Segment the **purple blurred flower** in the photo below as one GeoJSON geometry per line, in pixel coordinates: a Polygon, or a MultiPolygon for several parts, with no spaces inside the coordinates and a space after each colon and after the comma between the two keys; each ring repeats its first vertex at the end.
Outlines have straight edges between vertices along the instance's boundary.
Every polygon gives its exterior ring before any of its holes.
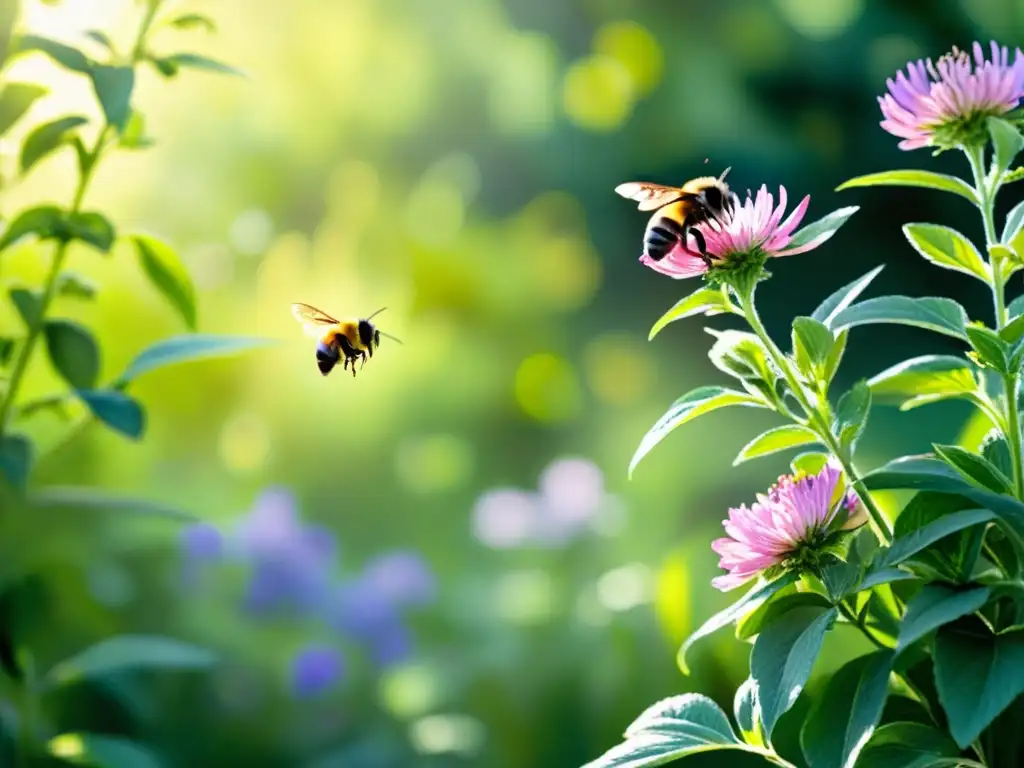
{"type": "Polygon", "coordinates": [[[541,498],[538,538],[550,544],[561,544],[576,537],[590,526],[601,511],[607,499],[603,474],[599,468],[591,462],[581,458],[564,458],[553,462],[542,472],[539,482],[541,498]]]}
{"type": "Polygon", "coordinates": [[[379,555],[368,563],[364,570],[362,582],[397,606],[424,605],[434,600],[436,589],[434,574],[420,555],[412,550],[400,550],[379,555]]]}
{"type": "Polygon", "coordinates": [[[181,547],[188,558],[199,561],[208,561],[220,559],[224,552],[224,537],[218,528],[208,523],[201,522],[185,527],[181,534],[181,547]]]}
{"type": "Polygon", "coordinates": [[[291,680],[294,693],[301,698],[316,696],[334,686],[344,674],[344,661],[340,652],[333,647],[316,645],[310,645],[301,650],[293,659],[291,669],[291,680]]]}
{"type": "Polygon", "coordinates": [[[538,512],[539,500],[538,495],[515,489],[503,489],[487,491],[478,500],[473,511],[473,525],[476,536],[486,545],[496,549],[506,549],[525,545],[535,537],[538,526],[538,512]]]}
{"type": "Polygon", "coordinates": [[[886,131],[902,139],[898,147],[908,150],[929,146],[945,148],[982,143],[986,140],[986,117],[1003,115],[1016,108],[1024,97],[1024,55],[1017,47],[1011,64],[1007,47],[999,47],[994,41],[990,43],[991,57],[988,61],[980,44],[975,42],[972,47],[974,57],[956,48],[933,64],[930,59],[908,63],[906,73],[898,72],[895,79],[887,79],[888,93],[878,99],[884,119],[880,124],[886,131]]]}

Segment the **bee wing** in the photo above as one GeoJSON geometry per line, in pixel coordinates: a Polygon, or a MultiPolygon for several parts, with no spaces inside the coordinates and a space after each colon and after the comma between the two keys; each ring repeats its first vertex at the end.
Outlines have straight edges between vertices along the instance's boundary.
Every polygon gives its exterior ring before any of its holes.
{"type": "Polygon", "coordinates": [[[339,321],[316,308],[310,305],[301,303],[292,303],[291,309],[294,316],[299,323],[303,324],[305,333],[310,336],[319,337],[323,332],[324,326],[337,324],[339,321]]]}
{"type": "Polygon", "coordinates": [[[655,210],[684,196],[684,192],[680,188],[661,185],[645,182],[628,182],[615,187],[615,192],[623,197],[637,202],[639,210],[644,211],[655,210]]]}

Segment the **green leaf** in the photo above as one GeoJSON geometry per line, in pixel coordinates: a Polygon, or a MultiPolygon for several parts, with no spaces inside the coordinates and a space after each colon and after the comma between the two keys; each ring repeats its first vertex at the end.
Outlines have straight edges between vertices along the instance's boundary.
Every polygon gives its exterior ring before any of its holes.
{"type": "Polygon", "coordinates": [[[886,296],[867,300],[844,309],[834,320],[833,327],[838,329],[870,324],[899,324],[919,327],[966,340],[965,328],[968,321],[967,315],[963,307],[951,299],[932,297],[916,298],[904,296],[886,296]]]}
{"type": "Polygon", "coordinates": [[[763,747],[764,743],[760,726],[761,719],[757,693],[757,684],[752,678],[748,678],[737,690],[734,697],[734,716],[739,727],[741,737],[746,743],[756,747],[763,747]]]}
{"type": "Polygon", "coordinates": [[[104,512],[128,513],[147,517],[164,518],[177,522],[188,523],[197,522],[197,518],[191,514],[155,501],[111,494],[105,490],[92,487],[62,486],[47,486],[32,493],[29,499],[35,508],[64,508],[104,512]]]}
{"type": "Polygon", "coordinates": [[[56,237],[62,230],[64,214],[59,207],[51,205],[43,205],[27,209],[21,212],[13,219],[0,239],[0,252],[25,237],[34,234],[43,240],[56,237]]]}
{"type": "Polygon", "coordinates": [[[721,408],[738,405],[762,408],[766,406],[751,395],[717,386],[705,386],[696,389],[678,399],[644,437],[634,455],[629,467],[630,477],[635,468],[648,453],[675,429],[698,417],[721,408]]]}
{"type": "Polygon", "coordinates": [[[44,687],[55,687],[83,679],[91,679],[131,669],[175,670],[202,669],[212,666],[216,661],[214,654],[206,649],[166,637],[139,635],[118,635],[101,641],[78,654],[55,665],[44,678],[44,687]]]}
{"type": "Polygon", "coordinates": [[[913,722],[896,722],[883,725],[875,731],[861,755],[862,764],[871,768],[954,768],[959,762],[960,751],[952,740],[943,732],[931,726],[913,722]]]}
{"type": "Polygon", "coordinates": [[[162,241],[147,235],[135,235],[130,238],[134,241],[142,267],[153,286],[165,297],[181,316],[190,329],[196,330],[196,298],[194,285],[188,273],[174,249],[162,241]]]}
{"type": "Polygon", "coordinates": [[[95,66],[89,70],[96,95],[108,123],[121,131],[125,128],[131,113],[131,100],[135,77],[133,68],[124,66],[95,66]]]}
{"type": "Polygon", "coordinates": [[[883,269],[885,265],[879,265],[864,275],[835,292],[830,296],[812,313],[811,317],[832,329],[835,317],[853,303],[883,269]]]}
{"type": "Polygon", "coordinates": [[[757,682],[765,734],[770,739],[778,719],[793,706],[809,677],[827,631],[835,620],[838,611],[814,606],[795,608],[774,621],[759,634],[750,658],[751,677],[757,682]]]}
{"type": "Polygon", "coordinates": [[[0,366],[5,366],[10,360],[11,355],[15,347],[15,340],[9,337],[0,337],[0,366]]]}
{"type": "Polygon", "coordinates": [[[734,306],[725,290],[720,288],[702,287],[679,301],[660,318],[652,328],[649,334],[649,340],[653,339],[659,332],[672,322],[696,315],[712,316],[720,314],[738,311],[734,306]]]}
{"type": "Polygon", "coordinates": [[[991,270],[972,243],[960,233],[948,227],[923,223],[910,223],[903,226],[904,235],[919,254],[935,265],[974,276],[987,283],[991,281],[991,270]]]}
{"type": "Polygon", "coordinates": [[[792,249],[812,245],[817,247],[831,238],[840,227],[855,213],[859,210],[859,206],[851,206],[838,209],[820,219],[805,226],[795,233],[786,249],[792,249]]]}
{"type": "Polygon", "coordinates": [[[767,351],[759,337],[752,333],[733,330],[720,331],[712,329],[704,329],[717,339],[707,354],[713,365],[732,376],[746,380],[775,381],[775,375],[768,361],[767,351]]]}
{"type": "Polygon", "coordinates": [[[1020,295],[1009,303],[1007,310],[1011,318],[1013,318],[1024,315],[1024,295],[1020,295]]]}
{"type": "Polygon", "coordinates": [[[644,768],[666,764],[686,756],[719,749],[743,749],[744,745],[738,740],[725,714],[711,699],[699,694],[689,693],[661,700],[650,707],[625,731],[625,741],[607,752],[598,759],[586,764],[583,768],[644,768]]]}
{"type": "Polygon", "coordinates": [[[901,563],[945,537],[975,525],[988,522],[995,519],[995,515],[987,509],[969,509],[945,514],[937,519],[896,538],[888,548],[881,551],[872,564],[871,571],[879,571],[901,563]]]}
{"type": "Polygon", "coordinates": [[[970,344],[976,353],[976,359],[982,364],[1003,374],[1009,373],[1011,350],[995,331],[981,325],[970,324],[965,327],[970,344]]]}
{"type": "Polygon", "coordinates": [[[827,388],[831,384],[842,360],[849,334],[849,329],[844,329],[838,333],[828,357],[825,362],[822,378],[827,388]]]}
{"type": "Polygon", "coordinates": [[[686,662],[686,653],[695,642],[736,621],[759,607],[776,593],[797,581],[799,577],[797,573],[791,571],[772,581],[766,583],[759,581],[738,601],[709,618],[705,623],[685,640],[677,654],[677,665],[684,674],[689,675],[689,668],[686,662]]]}
{"type": "Polygon", "coordinates": [[[998,335],[1002,340],[1011,345],[1015,344],[1024,338],[1024,317],[1017,317],[1014,318],[1000,330],[998,335]]]}
{"type": "Polygon", "coordinates": [[[103,214],[96,212],[78,212],[71,217],[67,225],[67,238],[72,239],[77,239],[89,244],[104,253],[108,253],[112,247],[116,236],[115,230],[112,224],[103,214]]]}
{"type": "Polygon", "coordinates": [[[83,276],[73,272],[65,271],[58,278],[56,286],[56,291],[57,295],[70,298],[89,299],[94,298],[97,291],[96,284],[83,276]]]}
{"type": "Polygon", "coordinates": [[[150,372],[167,366],[205,359],[230,356],[270,345],[272,340],[253,337],[203,334],[190,334],[168,338],[158,342],[147,348],[136,357],[117,380],[116,388],[122,388],[141,376],[150,372]]]}
{"type": "Polygon", "coordinates": [[[933,444],[936,454],[967,479],[980,487],[1000,493],[1012,493],[1013,487],[1012,481],[1008,478],[997,468],[981,456],[954,445],[947,445],[933,444]]]}
{"type": "Polygon", "coordinates": [[[903,651],[918,640],[940,627],[979,610],[987,601],[991,592],[989,587],[981,587],[960,591],[938,584],[925,584],[909,602],[900,629],[897,651],[903,651]]]}
{"type": "Polygon", "coordinates": [[[891,568],[882,568],[875,570],[871,570],[866,573],[860,583],[856,586],[858,591],[865,591],[881,585],[899,581],[916,580],[918,577],[913,573],[893,567],[891,568]]]}
{"type": "Polygon", "coordinates": [[[8,432],[0,437],[0,474],[13,489],[23,492],[27,483],[33,460],[34,447],[31,441],[23,435],[12,434],[8,432]]]}
{"type": "Polygon", "coordinates": [[[871,404],[871,391],[865,381],[858,381],[840,399],[836,408],[836,419],[835,430],[842,446],[852,453],[866,426],[871,404]]]}
{"type": "Polygon", "coordinates": [[[41,294],[37,291],[25,288],[15,287],[10,289],[9,294],[13,304],[22,318],[27,328],[32,328],[38,323],[41,316],[42,302],[41,294]]]}
{"type": "Polygon", "coordinates": [[[67,320],[46,320],[43,329],[49,354],[54,367],[64,380],[76,389],[91,389],[95,384],[99,374],[100,359],[97,343],[89,331],[77,323],[67,320]]]}
{"type": "Polygon", "coordinates": [[[890,651],[878,651],[868,655],[858,657],[847,663],[830,678],[821,696],[816,700],[806,718],[800,733],[801,748],[810,768],[853,768],[862,750],[880,720],[888,694],[888,681],[895,655],[890,651]]]}
{"type": "Polygon", "coordinates": [[[80,390],[76,393],[86,404],[95,417],[115,430],[133,439],[139,440],[144,432],[145,422],[145,413],[140,403],[125,393],[115,390],[80,390]]]}
{"type": "MultiPolygon", "coordinates": [[[[1024,231],[1024,200],[1015,206],[1007,215],[1004,226],[1000,242],[1005,245],[1010,246],[1021,232],[1024,231]]],[[[1021,255],[1018,250],[1018,255],[1021,255]]]]}
{"type": "Polygon", "coordinates": [[[216,28],[215,24],[211,18],[205,15],[197,13],[189,13],[178,16],[169,23],[175,27],[181,29],[203,28],[210,33],[216,33],[216,28]]]}
{"type": "Polygon", "coordinates": [[[68,393],[63,392],[37,398],[21,405],[15,409],[17,419],[28,419],[41,412],[49,412],[66,421],[71,418],[65,407],[70,396],[68,393]]]}
{"type": "Polygon", "coordinates": [[[1024,689],[1024,631],[1014,631],[995,636],[978,620],[940,629],[935,641],[935,679],[940,701],[948,719],[950,732],[959,747],[965,749],[1024,689]]]}
{"type": "Polygon", "coordinates": [[[132,109],[131,115],[124,129],[121,133],[118,142],[118,146],[123,149],[130,150],[142,149],[151,146],[155,143],[153,139],[145,135],[145,119],[141,112],[136,109],[132,109]]]}
{"type": "Polygon", "coordinates": [[[830,600],[814,592],[793,592],[787,593],[779,592],[771,598],[737,622],[736,637],[741,640],[748,640],[758,635],[779,618],[795,608],[814,607],[827,611],[831,606],[830,600]]]}
{"type": "Polygon", "coordinates": [[[47,745],[48,752],[56,757],[99,768],[162,768],[162,764],[152,752],[135,742],[124,738],[88,733],[64,733],[50,740],[47,745]]]}
{"type": "Polygon", "coordinates": [[[835,343],[835,339],[831,330],[820,322],[808,317],[798,317],[793,320],[792,340],[794,357],[800,370],[812,380],[819,380],[823,377],[825,366],[832,352],[835,343]]]}
{"type": "Polygon", "coordinates": [[[26,137],[21,151],[20,160],[21,173],[25,174],[41,160],[60,147],[68,143],[73,131],[88,122],[87,118],[79,116],[68,116],[51,121],[34,128],[26,137]]]}
{"type": "Polygon", "coordinates": [[[92,29],[85,32],[85,36],[106,48],[108,52],[115,56],[117,55],[116,47],[114,45],[110,37],[104,32],[100,30],[92,29]]]}
{"type": "Polygon", "coordinates": [[[8,83],[0,93],[0,136],[4,135],[13,125],[17,123],[37,100],[48,93],[46,88],[31,83],[8,83]]]}
{"type": "Polygon", "coordinates": [[[751,459],[802,446],[815,443],[820,443],[820,439],[815,432],[807,428],[796,424],[772,428],[756,437],[745,446],[733,462],[733,466],[737,465],[751,459]]]}
{"type": "MultiPolygon", "coordinates": [[[[965,526],[958,532],[939,537],[935,542],[920,550],[905,561],[904,565],[919,573],[924,569],[923,575],[930,579],[938,579],[960,584],[969,580],[977,561],[985,534],[985,527],[979,526],[965,526]]],[[[955,491],[951,493],[940,490],[928,489],[917,494],[906,506],[895,521],[894,534],[897,540],[915,533],[946,518],[952,518],[954,514],[989,505],[983,500],[971,499],[955,491]]],[[[935,462],[969,493],[975,489],[943,462],[935,462]]],[[[995,494],[979,491],[982,496],[1001,498],[995,494]]]]}
{"type": "Polygon", "coordinates": [[[203,70],[211,72],[246,77],[243,71],[229,65],[207,57],[192,53],[178,53],[170,56],[152,60],[158,70],[167,77],[173,77],[183,68],[189,68],[203,70]]]}
{"type": "Polygon", "coordinates": [[[33,51],[38,51],[47,55],[57,63],[70,70],[81,73],[88,73],[93,63],[81,52],[75,48],[53,40],[33,35],[21,35],[16,39],[13,47],[14,53],[21,54],[33,51]]]}
{"type": "Polygon", "coordinates": [[[798,474],[803,473],[809,475],[814,475],[819,473],[823,469],[829,458],[828,454],[813,451],[800,454],[793,459],[791,463],[791,468],[794,474],[798,474]]]}
{"type": "Polygon", "coordinates": [[[849,180],[837,187],[836,192],[851,188],[874,186],[905,186],[926,188],[953,193],[964,197],[973,203],[978,203],[976,194],[971,186],[957,177],[920,170],[892,170],[860,176],[849,180]]]}
{"type": "Polygon", "coordinates": [[[962,358],[940,355],[927,355],[900,362],[873,377],[867,382],[873,397],[883,401],[894,400],[900,404],[902,410],[908,410],[926,401],[933,402],[942,399],[972,396],[978,389],[979,385],[975,377],[974,366],[968,361],[962,358]]]}
{"type": "Polygon", "coordinates": [[[987,125],[994,149],[993,164],[997,177],[1007,170],[1014,159],[1024,146],[1024,139],[1016,127],[1005,120],[993,116],[987,118],[987,125]]]}
{"type": "Polygon", "coordinates": [[[1007,477],[1013,477],[1013,462],[1010,449],[1006,439],[998,428],[992,428],[984,437],[979,447],[982,456],[996,467],[1007,477]]]}

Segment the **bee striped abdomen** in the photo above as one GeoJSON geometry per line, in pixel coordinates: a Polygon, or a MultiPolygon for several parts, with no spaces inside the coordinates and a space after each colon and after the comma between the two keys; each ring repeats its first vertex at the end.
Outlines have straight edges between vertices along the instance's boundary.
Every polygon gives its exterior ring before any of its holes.
{"type": "Polygon", "coordinates": [[[646,230],[644,242],[644,253],[653,260],[658,261],[665,258],[682,238],[682,227],[672,219],[665,217],[660,217],[657,221],[652,223],[646,230]]]}
{"type": "Polygon", "coordinates": [[[317,364],[321,374],[325,376],[330,372],[340,359],[340,354],[338,347],[322,339],[318,343],[316,349],[316,354],[317,364]]]}

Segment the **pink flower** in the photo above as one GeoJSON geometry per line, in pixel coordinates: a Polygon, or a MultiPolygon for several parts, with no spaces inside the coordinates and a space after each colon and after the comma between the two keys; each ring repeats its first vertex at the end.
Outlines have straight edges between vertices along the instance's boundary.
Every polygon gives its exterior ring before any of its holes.
{"type": "MultiPolygon", "coordinates": [[[[787,202],[785,187],[779,187],[779,204],[775,208],[773,195],[762,184],[755,197],[748,196],[720,221],[704,222],[697,226],[705,239],[707,253],[714,265],[728,268],[757,259],[792,255],[812,250],[829,238],[831,232],[824,233],[821,237],[796,247],[789,248],[793,233],[806,213],[810,198],[806,196],[784,221],[783,217],[787,202]]],[[[708,266],[700,256],[687,245],[679,243],[661,261],[654,261],[644,254],[639,260],[656,271],[677,279],[693,277],[708,272],[708,266]]]]}
{"type": "Polygon", "coordinates": [[[973,45],[973,61],[968,54],[955,48],[934,65],[930,59],[907,63],[907,73],[898,72],[895,80],[887,79],[888,93],[878,99],[884,119],[880,125],[888,132],[903,139],[899,144],[900,149],[909,150],[932,145],[949,148],[970,142],[980,134],[984,142],[985,117],[1002,115],[1016,108],[1024,96],[1024,55],[1019,48],[1015,49],[1014,61],[1010,65],[1008,49],[991,42],[991,60],[986,60],[981,45],[975,41],[973,45]]]}
{"type": "Polygon", "coordinates": [[[712,542],[712,549],[720,555],[719,566],[729,572],[712,580],[712,585],[723,591],[727,591],[757,576],[768,567],[783,565],[803,548],[814,547],[836,528],[842,527],[857,515],[859,500],[855,493],[838,485],[843,472],[837,463],[830,462],[816,475],[800,477],[784,476],[765,495],[759,494],[754,505],[730,509],[728,519],[722,523],[728,536],[712,542]],[[841,520],[835,519],[842,512],[841,520]]]}

